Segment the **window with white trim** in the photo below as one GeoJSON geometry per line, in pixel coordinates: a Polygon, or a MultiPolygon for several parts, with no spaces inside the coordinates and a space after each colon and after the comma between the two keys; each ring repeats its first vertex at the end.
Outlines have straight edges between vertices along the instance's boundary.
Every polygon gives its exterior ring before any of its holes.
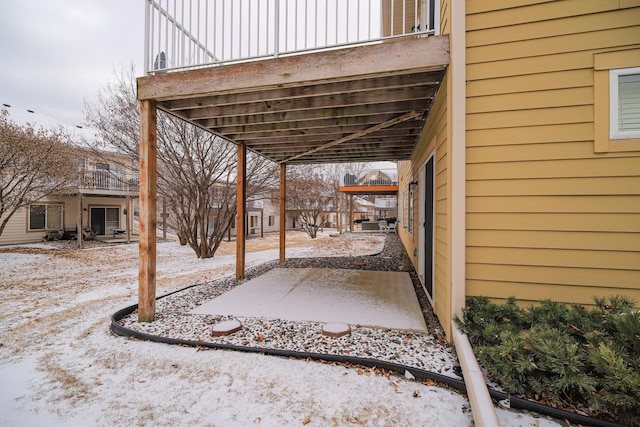
{"type": "Polygon", "coordinates": [[[640,48],[620,48],[605,52],[594,53],[594,149],[595,153],[640,151],[640,88],[638,80],[640,73],[640,48]]]}
{"type": "Polygon", "coordinates": [[[640,138],[640,67],[632,67],[634,68],[616,69],[610,70],[609,74],[610,80],[610,139],[627,139],[640,138]]]}
{"type": "Polygon", "coordinates": [[[268,218],[268,225],[271,227],[275,225],[275,216],[271,215],[268,218]]]}
{"type": "Polygon", "coordinates": [[[28,224],[28,228],[30,231],[43,230],[59,230],[63,228],[63,206],[60,204],[34,204],[29,206],[28,224]]]}

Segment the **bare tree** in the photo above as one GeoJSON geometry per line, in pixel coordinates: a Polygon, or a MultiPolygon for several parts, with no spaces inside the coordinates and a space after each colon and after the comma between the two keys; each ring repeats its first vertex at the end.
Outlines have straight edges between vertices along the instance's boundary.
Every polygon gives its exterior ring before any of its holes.
{"type": "MultiPolygon", "coordinates": [[[[237,211],[235,187],[237,168],[236,150],[234,145],[212,134],[158,110],[157,126],[158,192],[169,201],[172,222],[181,238],[191,247],[199,258],[213,257],[237,211]]],[[[103,143],[137,160],[139,143],[139,106],[136,97],[135,70],[132,65],[129,70],[121,72],[112,83],[106,85],[99,93],[95,105],[86,105],[88,121],[97,128],[103,143]]],[[[273,184],[276,177],[276,165],[261,157],[248,155],[247,160],[247,197],[273,184]]]]}
{"type": "Polygon", "coordinates": [[[369,167],[369,163],[353,162],[343,163],[329,164],[324,167],[329,177],[333,177],[332,184],[332,192],[337,213],[336,220],[336,226],[341,234],[343,231],[343,212],[349,210],[348,204],[345,194],[340,192],[340,186],[349,185],[354,185],[365,169],[369,167]]]}
{"type": "Polygon", "coordinates": [[[19,210],[46,196],[56,193],[60,193],[75,184],[76,169],[73,163],[73,150],[69,149],[68,137],[61,132],[42,129],[36,129],[31,125],[20,126],[9,120],[7,111],[1,111],[0,116],[0,236],[11,217],[19,210]]]}
{"type": "Polygon", "coordinates": [[[334,177],[329,175],[326,168],[320,167],[305,166],[304,168],[298,167],[292,167],[287,169],[287,209],[299,218],[301,225],[308,235],[312,238],[316,238],[318,228],[320,228],[323,215],[331,211],[335,210],[335,201],[333,191],[334,177]]]}

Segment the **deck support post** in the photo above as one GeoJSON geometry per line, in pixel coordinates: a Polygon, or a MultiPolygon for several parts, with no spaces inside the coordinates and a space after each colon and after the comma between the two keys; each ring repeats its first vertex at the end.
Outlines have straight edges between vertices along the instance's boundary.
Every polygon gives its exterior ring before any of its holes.
{"type": "Polygon", "coordinates": [[[156,204],[157,182],[157,130],[156,126],[157,114],[156,102],[151,100],[141,100],[140,105],[141,110],[140,123],[140,150],[139,162],[140,174],[139,241],[139,261],[138,322],[152,322],[155,314],[156,282],[156,204]]]}
{"type": "Polygon", "coordinates": [[[246,146],[239,143],[237,151],[237,196],[236,194],[237,204],[236,231],[236,279],[240,279],[244,277],[245,271],[245,245],[246,215],[246,146]]]}
{"type": "Polygon", "coordinates": [[[131,240],[131,223],[130,218],[132,215],[131,202],[131,198],[128,194],[125,199],[125,210],[126,208],[125,217],[126,240],[126,244],[130,244],[131,240]]]}
{"type": "Polygon", "coordinates": [[[83,236],[82,232],[83,222],[83,194],[80,192],[78,192],[78,206],[77,229],[76,236],[80,250],[84,247],[83,243],[83,236]]]}
{"type": "Polygon", "coordinates": [[[284,263],[286,259],[286,163],[280,163],[280,183],[279,206],[279,212],[280,216],[279,225],[279,262],[284,263]]]}
{"type": "Polygon", "coordinates": [[[349,197],[349,231],[353,233],[354,227],[353,208],[353,194],[350,194],[349,197]]]}

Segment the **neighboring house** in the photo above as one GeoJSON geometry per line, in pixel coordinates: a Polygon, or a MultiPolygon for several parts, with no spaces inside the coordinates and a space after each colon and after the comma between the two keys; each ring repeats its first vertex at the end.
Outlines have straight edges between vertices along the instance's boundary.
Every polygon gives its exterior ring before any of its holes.
{"type": "MultiPolygon", "coordinates": [[[[183,17],[166,18],[166,11],[153,8],[148,40],[147,75],[138,79],[138,97],[142,104],[142,148],[153,142],[155,108],[160,108],[237,143],[240,156],[247,149],[280,163],[282,178],[289,164],[400,160],[397,182],[399,233],[448,338],[452,336],[452,316],[460,313],[468,295],[486,295],[499,301],[513,294],[525,303],[547,298],[589,305],[594,295],[626,294],[640,302],[640,132],[637,107],[640,66],[640,4],[637,0],[383,1],[380,20],[373,20],[376,2],[361,1],[357,11],[383,30],[372,43],[355,46],[321,32],[330,26],[312,21],[316,32],[301,48],[284,37],[262,37],[265,47],[230,49],[190,41],[206,39],[199,27],[189,30],[183,17]],[[206,59],[198,63],[186,63],[182,43],[162,43],[167,26],[206,59]],[[166,52],[167,69],[153,71],[149,65],[160,51],[166,52]],[[318,39],[328,50],[305,46],[318,39]],[[237,57],[243,52],[256,52],[249,58],[237,57]],[[296,48],[308,53],[292,56],[296,48]]],[[[285,24],[285,31],[321,16],[311,13],[305,19],[285,24]]],[[[236,276],[243,275],[244,252],[239,250],[236,276]]],[[[345,9],[340,17],[343,21],[363,22],[345,9]]],[[[141,307],[141,319],[148,319],[153,306],[141,307]]],[[[141,290],[151,287],[151,281],[142,279],[141,290]]],[[[254,30],[267,28],[276,28],[265,22],[254,30]]],[[[338,29],[341,20],[327,23],[338,29]]],[[[141,259],[154,255],[141,251],[141,259]]]]}
{"type": "Polygon", "coordinates": [[[397,216],[398,173],[396,168],[392,169],[370,169],[362,171],[357,175],[353,173],[347,173],[342,178],[339,189],[340,192],[349,196],[349,204],[352,206],[350,216],[352,221],[366,219],[366,220],[375,221],[397,216]],[[373,198],[374,202],[370,202],[364,199],[355,197],[358,195],[363,196],[367,195],[373,198]]]}
{"type": "MultiPolygon", "coordinates": [[[[264,233],[271,233],[279,231],[279,212],[277,199],[267,196],[247,201],[246,224],[246,231],[245,233],[248,237],[257,236],[263,237],[264,233]]],[[[233,219],[228,235],[235,237],[237,233],[235,219],[233,219]]]]}
{"type": "MultiPolygon", "coordinates": [[[[128,157],[110,153],[98,153],[80,146],[73,146],[69,149],[74,151],[77,170],[77,181],[71,184],[71,190],[64,194],[48,196],[15,213],[9,221],[0,238],[0,244],[16,244],[42,241],[48,232],[58,231],[62,234],[66,229],[69,234],[76,235],[79,229],[91,230],[98,237],[128,237],[133,225],[132,200],[138,196],[138,176],[134,169],[133,160],[128,157]]],[[[36,113],[19,111],[14,107],[6,107],[10,114],[10,119],[20,126],[30,122],[37,127],[50,128],[61,127],[73,137],[78,139],[94,137],[92,132],[62,124],[51,118],[36,113]]]]}
{"type": "Polygon", "coordinates": [[[398,200],[397,196],[387,196],[383,197],[375,197],[375,214],[376,218],[384,219],[391,218],[397,218],[398,212],[398,200]]]}

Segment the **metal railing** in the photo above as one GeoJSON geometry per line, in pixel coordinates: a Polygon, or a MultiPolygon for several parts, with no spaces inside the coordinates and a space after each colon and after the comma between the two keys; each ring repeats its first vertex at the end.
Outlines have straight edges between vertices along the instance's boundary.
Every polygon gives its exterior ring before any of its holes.
{"type": "Polygon", "coordinates": [[[357,175],[350,173],[345,174],[341,179],[341,186],[394,186],[398,185],[397,170],[395,169],[369,169],[361,172],[357,175]]]}
{"type": "Polygon", "coordinates": [[[107,170],[81,170],[79,187],[83,189],[116,191],[137,192],[139,188],[138,182],[139,178],[135,175],[127,175],[117,174],[107,170]]]}
{"type": "Polygon", "coordinates": [[[146,0],[145,21],[145,71],[149,74],[265,58],[283,55],[369,43],[391,38],[434,34],[437,23],[439,1],[433,0],[146,0]]]}

